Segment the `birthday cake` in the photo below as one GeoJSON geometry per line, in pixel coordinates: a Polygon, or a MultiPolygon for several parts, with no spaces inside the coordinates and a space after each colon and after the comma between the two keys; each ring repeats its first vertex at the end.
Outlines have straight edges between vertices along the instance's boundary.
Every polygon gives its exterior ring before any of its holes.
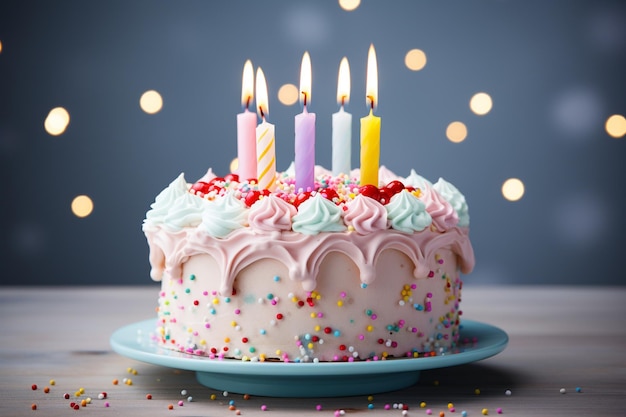
{"type": "Polygon", "coordinates": [[[198,356],[249,361],[307,362],[372,360],[439,355],[459,346],[460,307],[462,283],[461,274],[471,272],[475,260],[469,237],[468,203],[456,187],[440,178],[434,185],[413,171],[406,179],[381,166],[378,186],[360,184],[358,170],[336,176],[317,165],[313,190],[296,193],[293,167],[277,175],[272,191],[260,189],[255,181],[241,179],[234,173],[219,178],[210,170],[197,182],[188,185],[182,173],[157,196],[142,225],[150,248],[151,278],[161,282],[155,338],[160,346],[198,356]]]}

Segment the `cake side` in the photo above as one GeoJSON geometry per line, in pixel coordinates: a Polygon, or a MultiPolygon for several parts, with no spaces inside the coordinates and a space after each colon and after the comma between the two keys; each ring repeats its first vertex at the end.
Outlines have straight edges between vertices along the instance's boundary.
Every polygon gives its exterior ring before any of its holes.
{"type": "MultiPolygon", "coordinates": [[[[204,252],[194,250],[190,257],[177,257],[185,261],[177,268],[166,268],[166,271],[180,271],[180,275],[164,277],[159,300],[159,340],[165,346],[189,353],[214,357],[230,357],[247,360],[320,361],[357,360],[413,356],[419,353],[441,353],[455,346],[458,340],[459,306],[462,283],[459,272],[471,263],[471,247],[465,233],[458,228],[448,236],[429,231],[418,236],[408,237],[398,233],[379,232],[380,239],[345,233],[340,240],[336,232],[307,238],[309,245],[320,238],[335,243],[331,246],[321,245],[318,254],[307,265],[314,275],[291,274],[289,263],[296,262],[288,252],[300,253],[292,248],[307,246],[299,240],[275,239],[270,242],[265,237],[237,231],[234,241],[246,241],[250,252],[230,258],[228,249],[224,251],[222,261],[215,258],[216,251],[206,244],[204,252]],[[370,258],[356,260],[347,253],[366,252],[370,258]],[[372,272],[363,275],[364,265],[372,272]],[[227,266],[223,261],[227,259],[235,260],[227,266]],[[353,246],[342,251],[341,246],[353,246]]],[[[232,237],[219,245],[220,249],[227,247],[238,253],[232,237]]]]}

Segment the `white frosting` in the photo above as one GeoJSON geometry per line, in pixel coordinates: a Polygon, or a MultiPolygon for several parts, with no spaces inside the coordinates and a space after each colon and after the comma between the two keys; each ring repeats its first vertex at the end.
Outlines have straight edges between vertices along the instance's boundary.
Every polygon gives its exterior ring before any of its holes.
{"type": "Polygon", "coordinates": [[[202,223],[198,226],[212,237],[223,238],[233,231],[240,228],[247,226],[248,211],[246,209],[245,205],[240,199],[236,198],[232,192],[228,192],[223,198],[218,198],[207,202],[202,217],[202,223]]]}
{"type": "Polygon", "coordinates": [[[184,173],[181,173],[177,178],[170,183],[168,187],[161,191],[157,196],[151,205],[151,209],[146,214],[145,225],[152,226],[163,224],[164,220],[177,198],[182,196],[188,193],[188,186],[185,180],[184,173]]]}
{"type": "Polygon", "coordinates": [[[179,231],[186,227],[195,227],[201,224],[203,212],[209,203],[205,200],[197,197],[190,193],[186,192],[174,201],[163,220],[163,225],[170,230],[175,231],[179,231]]]}

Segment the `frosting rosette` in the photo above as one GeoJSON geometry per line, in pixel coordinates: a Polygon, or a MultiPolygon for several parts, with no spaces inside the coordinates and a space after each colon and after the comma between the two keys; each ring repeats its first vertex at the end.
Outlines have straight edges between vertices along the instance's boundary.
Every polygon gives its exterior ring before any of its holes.
{"type": "Polygon", "coordinates": [[[155,201],[151,204],[151,208],[146,214],[145,225],[156,225],[163,224],[165,218],[168,214],[176,199],[188,193],[188,187],[183,173],[182,173],[155,197],[155,201]]]}
{"type": "Polygon", "coordinates": [[[408,234],[420,231],[430,226],[432,222],[431,215],[427,212],[425,204],[407,190],[403,190],[392,197],[389,203],[386,207],[387,212],[387,216],[393,229],[408,234]]]}
{"type": "Polygon", "coordinates": [[[247,222],[248,212],[244,204],[240,199],[236,198],[232,192],[228,192],[223,197],[212,200],[208,200],[202,215],[202,221],[199,226],[203,229],[210,235],[217,238],[222,238],[228,235],[232,231],[246,226],[247,222]]]}
{"type": "Polygon", "coordinates": [[[335,232],[344,231],[346,228],[342,220],[341,214],[342,210],[333,203],[323,197],[320,193],[317,193],[299,205],[297,214],[292,218],[292,229],[297,232],[310,235],[314,235],[323,232],[335,232]]]}
{"type": "Polygon", "coordinates": [[[271,194],[262,198],[253,204],[249,210],[248,221],[251,228],[256,231],[265,231],[269,232],[276,231],[287,231],[291,229],[292,225],[292,218],[297,213],[297,209],[291,204],[278,197],[271,194]]]}
{"type": "Polygon", "coordinates": [[[455,210],[432,186],[427,183],[423,183],[423,188],[419,187],[421,192],[419,199],[424,202],[427,211],[432,218],[433,225],[440,231],[445,231],[457,225],[459,220],[455,210]]]}
{"type": "Polygon", "coordinates": [[[418,188],[421,190],[428,186],[432,187],[432,183],[425,178],[416,173],[415,169],[411,169],[410,175],[404,179],[403,183],[407,186],[412,186],[410,187],[418,188]]]}
{"type": "Polygon", "coordinates": [[[433,187],[439,194],[449,202],[459,217],[458,226],[463,227],[469,227],[469,216],[468,205],[464,196],[454,185],[441,178],[438,181],[433,187]]]}
{"type": "Polygon", "coordinates": [[[350,201],[346,205],[347,209],[344,215],[344,223],[353,228],[356,233],[361,234],[366,234],[381,230],[388,229],[387,211],[384,206],[374,199],[361,195],[357,195],[355,199],[350,201]]]}
{"type": "Polygon", "coordinates": [[[173,231],[179,231],[186,227],[196,227],[202,222],[202,216],[205,206],[209,202],[190,193],[186,192],[174,201],[163,221],[163,225],[167,228],[173,231]]]}

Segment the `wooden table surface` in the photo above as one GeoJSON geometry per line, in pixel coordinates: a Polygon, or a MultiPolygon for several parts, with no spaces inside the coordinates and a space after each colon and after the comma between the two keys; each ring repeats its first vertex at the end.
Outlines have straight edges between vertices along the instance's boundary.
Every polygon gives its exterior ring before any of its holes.
{"type": "Polygon", "coordinates": [[[393,405],[408,405],[407,416],[439,416],[442,411],[447,416],[482,416],[485,408],[489,415],[520,416],[626,416],[626,288],[564,287],[523,287],[515,286],[479,287],[465,286],[462,307],[466,318],[495,325],[506,331],[510,338],[508,347],[496,356],[474,363],[436,370],[422,371],[420,381],[412,387],[388,393],[338,398],[268,398],[221,392],[197,384],[194,373],[144,363],[118,355],[110,347],[109,338],[115,330],[125,325],[154,317],[158,286],[143,287],[0,288],[0,416],[44,415],[49,416],[87,415],[104,416],[295,416],[334,416],[339,409],[347,415],[401,416],[402,412],[393,405]],[[90,403],[76,411],[70,408],[70,402],[79,402],[92,398],[90,403]],[[107,392],[107,399],[97,399],[102,392],[107,392]],[[67,392],[71,399],[62,398],[67,392]],[[452,402],[454,411],[447,408],[452,402]]]}

